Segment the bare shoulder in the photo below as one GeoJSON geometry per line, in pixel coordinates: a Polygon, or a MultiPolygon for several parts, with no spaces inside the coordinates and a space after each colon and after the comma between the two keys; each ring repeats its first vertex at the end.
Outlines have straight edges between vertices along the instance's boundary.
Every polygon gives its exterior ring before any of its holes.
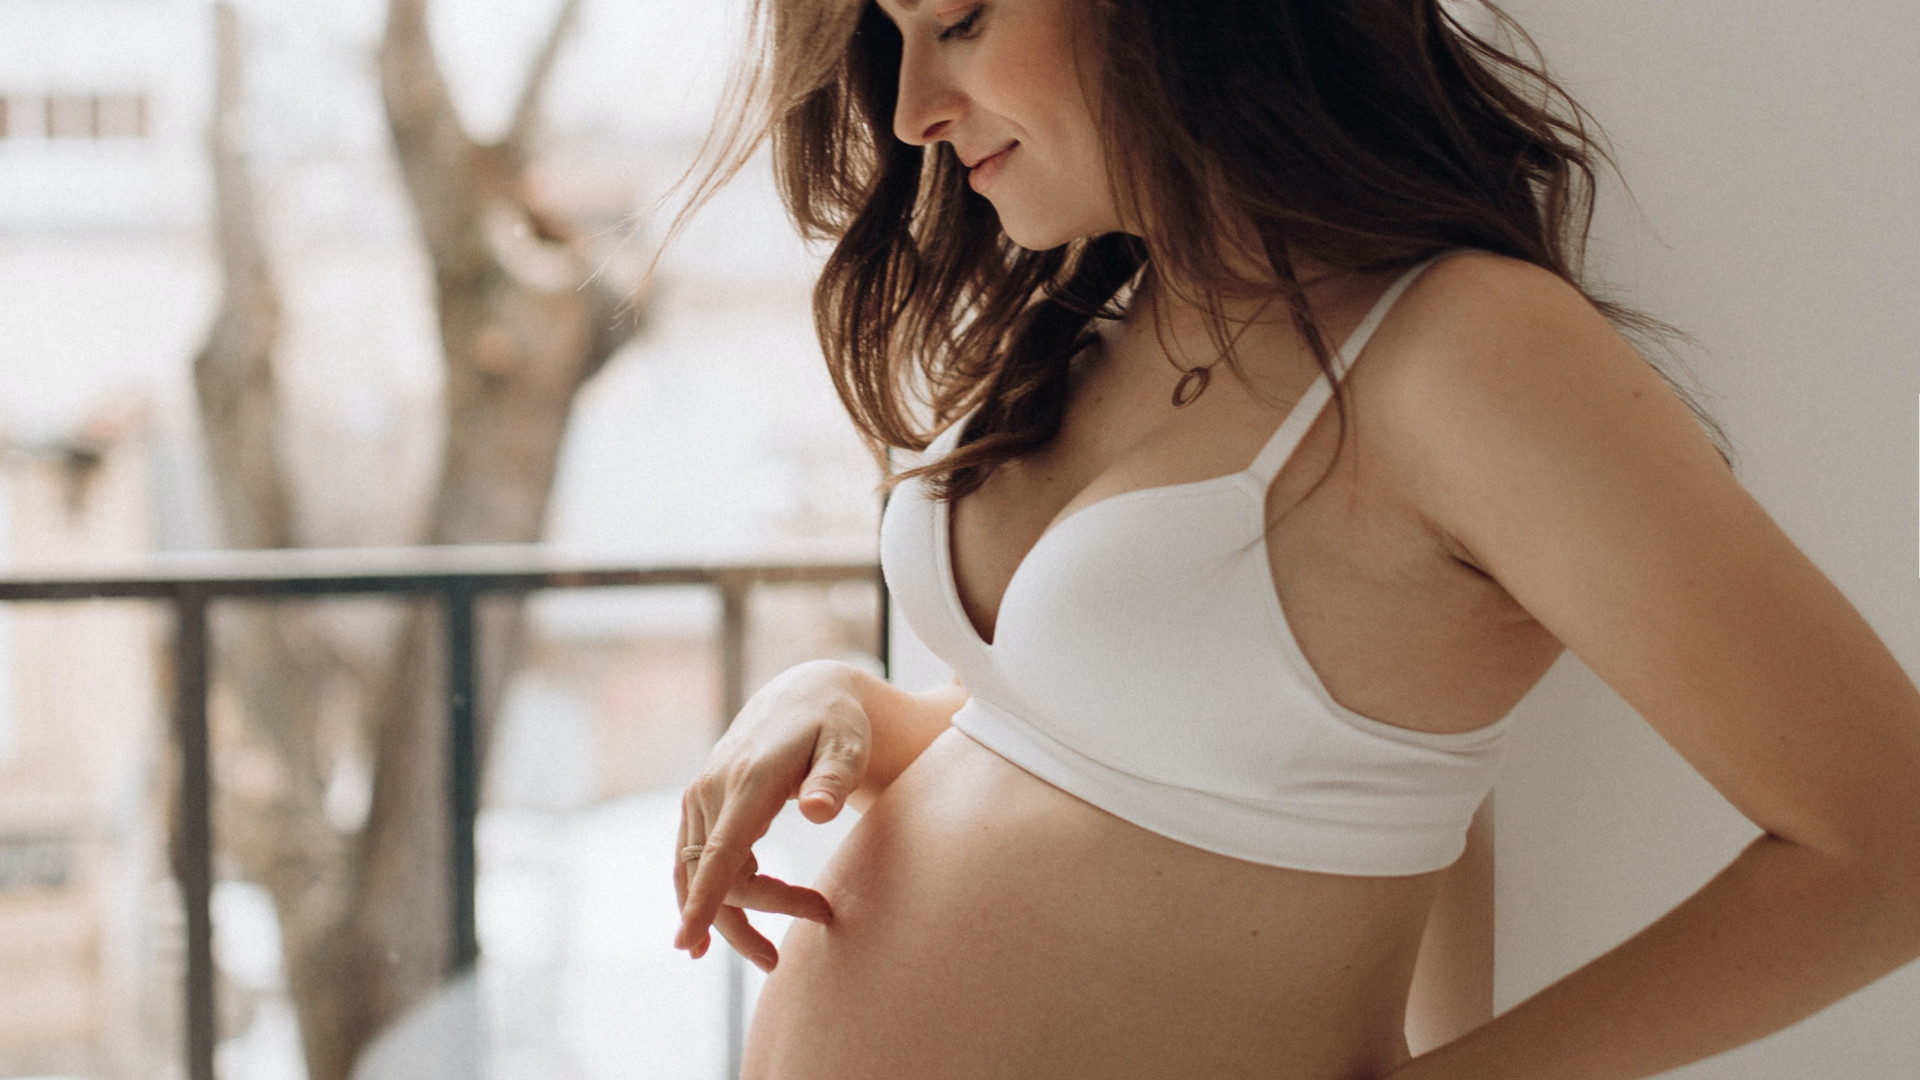
{"type": "Polygon", "coordinates": [[[1422,275],[1401,300],[1377,339],[1401,391],[1422,394],[1448,389],[1462,393],[1504,385],[1517,394],[1542,392],[1562,380],[1645,375],[1659,383],[1658,375],[1579,290],[1550,271],[1518,259],[1477,251],[1448,255],[1422,275]]]}
{"type": "Polygon", "coordinates": [[[1687,475],[1713,486],[1737,484],[1691,412],[1647,361],[1576,288],[1549,271],[1519,260],[1482,252],[1462,252],[1438,262],[1406,292],[1355,373],[1356,388],[1365,379],[1364,421],[1374,425],[1374,442],[1391,453],[1414,507],[1457,553],[1482,571],[1491,572],[1482,535],[1501,512],[1524,513],[1525,507],[1487,503],[1515,493],[1515,477],[1613,479],[1663,485],[1687,475]]]}
{"type": "Polygon", "coordinates": [[[1770,833],[1864,863],[1920,867],[1920,785],[1920,692],[1853,606],[1738,482],[1682,401],[1578,291],[1539,271],[1489,257],[1464,256],[1444,261],[1412,288],[1377,337],[1381,349],[1355,370],[1380,360],[1367,406],[1409,479],[1404,498],[1471,554],[1476,565],[1619,694],[1749,819],[1770,833]]]}
{"type": "Polygon", "coordinates": [[[1612,344],[1620,355],[1645,364],[1579,290],[1550,271],[1522,260],[1480,251],[1464,251],[1443,257],[1414,283],[1382,329],[1382,341],[1391,330],[1417,335],[1422,346],[1417,355],[1441,362],[1422,367],[1428,375],[1466,374],[1458,365],[1471,362],[1492,363],[1526,353],[1546,343],[1579,344],[1612,344]]]}

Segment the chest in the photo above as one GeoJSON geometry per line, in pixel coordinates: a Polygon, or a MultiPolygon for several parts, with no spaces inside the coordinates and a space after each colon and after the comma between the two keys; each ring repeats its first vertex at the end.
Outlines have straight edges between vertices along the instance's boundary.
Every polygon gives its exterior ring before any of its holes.
{"type": "MultiPolygon", "coordinates": [[[[1344,449],[1339,447],[1341,416],[1332,405],[1318,411],[1270,484],[1243,474],[1285,413],[1223,394],[1210,409],[1153,428],[1125,410],[1091,399],[1046,451],[999,470],[984,486],[938,513],[952,594],[979,645],[990,647],[1002,631],[1074,611],[1088,624],[1101,620],[1165,626],[1204,656],[1253,670],[1213,673],[1216,678],[1242,677],[1258,693],[1260,666],[1290,658],[1339,706],[1393,725],[1433,732],[1469,731],[1503,716],[1559,654],[1556,643],[1492,580],[1457,560],[1425,524],[1390,468],[1384,433],[1365,423],[1364,402],[1349,401],[1359,422],[1344,449]]],[[[1122,652],[1134,639],[1123,635],[1106,652],[1122,652]]]]}

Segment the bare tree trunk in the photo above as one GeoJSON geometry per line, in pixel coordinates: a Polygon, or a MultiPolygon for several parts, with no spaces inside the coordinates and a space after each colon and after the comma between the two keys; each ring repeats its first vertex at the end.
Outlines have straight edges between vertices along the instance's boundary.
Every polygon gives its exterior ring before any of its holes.
{"type": "MultiPolygon", "coordinates": [[[[291,994],[299,1012],[310,1080],[345,1080],[371,1040],[441,983],[447,962],[446,827],[439,627],[434,612],[422,606],[409,614],[383,671],[362,674],[342,662],[316,623],[295,609],[230,613],[220,663],[246,717],[235,752],[267,755],[274,783],[222,794],[223,844],[275,898],[282,922],[291,994]],[[357,835],[341,835],[322,810],[331,764],[320,736],[320,701],[331,679],[358,680],[373,774],[372,809],[357,835]]],[[[437,544],[532,542],[542,536],[563,436],[577,392],[639,327],[620,318],[631,300],[597,280],[584,244],[550,208],[533,205],[527,176],[543,90],[580,4],[567,0],[527,77],[510,129],[497,144],[478,144],[461,128],[428,39],[425,0],[392,0],[380,57],[382,92],[402,173],[434,271],[446,371],[446,440],[422,542],[437,544]]],[[[220,5],[219,112],[213,137],[221,258],[226,284],[219,316],[195,364],[196,385],[223,526],[233,547],[295,546],[291,497],[274,432],[278,403],[271,358],[279,327],[279,299],[236,132],[239,97],[238,42],[231,10],[220,5]]],[[[517,613],[493,611],[480,627],[496,687],[517,628],[517,613]]]]}
{"type": "MultiPolygon", "coordinates": [[[[334,987],[314,978],[313,969],[347,907],[355,853],[353,839],[332,829],[322,809],[329,769],[320,756],[319,707],[326,682],[342,673],[304,610],[247,605],[223,609],[217,627],[218,676],[231,688],[243,714],[237,724],[222,725],[216,746],[218,831],[222,849],[273,896],[281,920],[292,991],[299,1006],[307,1055],[324,1060],[337,1028],[334,987]],[[267,769],[242,767],[249,758],[267,769]],[[260,778],[256,783],[235,782],[241,776],[260,778]]],[[[216,6],[216,112],[210,138],[215,180],[217,245],[223,272],[222,300],[213,326],[193,365],[201,425],[221,526],[229,546],[248,548],[294,547],[292,497],[276,436],[280,407],[272,360],[281,330],[281,300],[244,151],[241,35],[235,11],[225,3],[216,6]]]]}
{"type": "Polygon", "coordinates": [[[261,231],[257,202],[243,151],[242,52],[237,16],[229,3],[216,4],[216,110],[209,134],[216,195],[216,242],[223,273],[223,291],[215,322],[194,363],[196,393],[221,522],[230,546],[250,548],[286,547],[293,543],[291,503],[274,434],[279,404],[272,359],[282,325],[280,288],[261,231]]]}

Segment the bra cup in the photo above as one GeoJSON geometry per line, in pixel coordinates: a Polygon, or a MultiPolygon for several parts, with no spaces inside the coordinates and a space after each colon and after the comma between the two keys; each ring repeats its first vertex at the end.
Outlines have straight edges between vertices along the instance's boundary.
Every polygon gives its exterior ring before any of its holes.
{"type": "Polygon", "coordinates": [[[942,585],[948,574],[942,559],[946,548],[936,533],[935,522],[942,520],[916,480],[907,480],[894,490],[882,515],[880,547],[882,569],[891,600],[914,635],[935,655],[944,660],[969,690],[979,691],[987,674],[984,658],[978,655],[977,637],[962,616],[958,618],[942,585]]]}
{"type": "Polygon", "coordinates": [[[1248,546],[1250,484],[1225,493],[1216,488],[1088,507],[1060,524],[1029,554],[1001,607],[993,652],[1006,706],[1023,715],[1045,716],[1052,736],[1103,765],[1155,783],[1206,789],[1229,797],[1256,801],[1276,798],[1276,780],[1297,773],[1302,754],[1321,736],[1311,725],[1272,723],[1270,717],[1317,707],[1284,670],[1264,607],[1264,550],[1248,546]]]}

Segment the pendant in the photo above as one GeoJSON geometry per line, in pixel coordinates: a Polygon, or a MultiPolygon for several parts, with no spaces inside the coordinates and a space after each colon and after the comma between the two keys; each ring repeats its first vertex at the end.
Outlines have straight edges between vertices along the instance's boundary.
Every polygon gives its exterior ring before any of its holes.
{"type": "Polygon", "coordinates": [[[1172,404],[1177,408],[1184,407],[1199,397],[1207,387],[1210,379],[1210,366],[1201,366],[1187,370],[1174,388],[1172,396],[1172,404]]]}

